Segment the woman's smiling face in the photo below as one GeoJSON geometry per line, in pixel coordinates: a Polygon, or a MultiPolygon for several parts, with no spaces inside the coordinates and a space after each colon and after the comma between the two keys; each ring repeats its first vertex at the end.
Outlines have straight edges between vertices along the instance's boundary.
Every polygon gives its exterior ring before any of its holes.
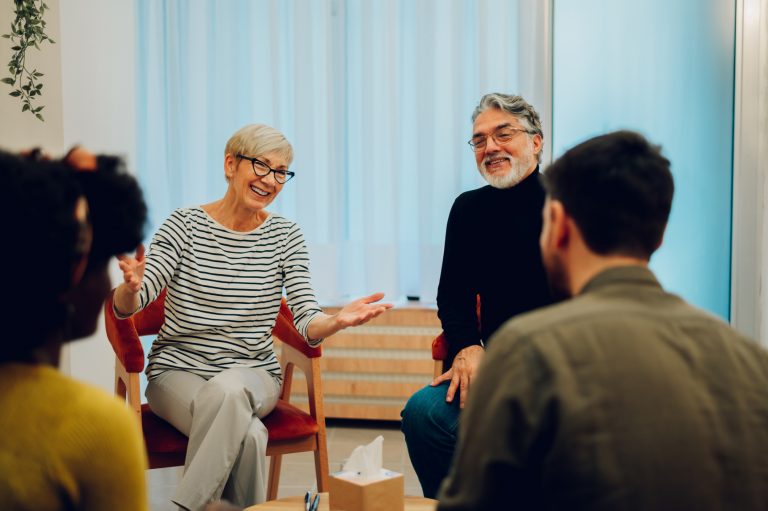
{"type": "MultiPolygon", "coordinates": [[[[225,164],[229,185],[235,193],[235,197],[239,204],[255,211],[264,209],[272,202],[282,189],[283,185],[275,180],[274,173],[270,172],[265,176],[257,176],[253,169],[253,163],[248,160],[227,154],[225,158],[225,164]]],[[[278,152],[269,152],[261,155],[244,155],[250,157],[257,158],[273,169],[288,170],[288,164],[284,157],[278,152]]]]}

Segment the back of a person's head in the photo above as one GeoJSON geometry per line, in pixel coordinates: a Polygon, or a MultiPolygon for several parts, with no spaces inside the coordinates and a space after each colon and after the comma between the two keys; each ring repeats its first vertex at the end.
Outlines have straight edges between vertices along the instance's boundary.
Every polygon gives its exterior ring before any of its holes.
{"type": "Polygon", "coordinates": [[[590,139],[570,149],[547,169],[541,179],[550,198],[560,201],[578,226],[589,249],[600,255],[624,255],[647,260],[660,245],[670,212],[674,190],[674,185],[669,162],[661,153],[660,148],[651,144],[640,134],[629,131],[618,131],[590,139]]]}
{"type": "Polygon", "coordinates": [[[141,241],[146,220],[146,206],[136,180],[122,169],[117,158],[99,157],[99,170],[81,173],[59,161],[45,162],[28,160],[13,154],[0,152],[0,211],[5,222],[4,237],[4,250],[0,252],[0,264],[5,270],[8,299],[3,310],[4,338],[0,360],[27,360],[31,353],[63,327],[72,311],[64,296],[74,285],[75,269],[85,256],[89,259],[85,272],[104,267],[111,256],[134,249],[141,241]],[[85,255],[82,250],[82,223],[76,220],[75,207],[82,196],[89,202],[89,217],[93,230],[91,250],[85,255]]]}
{"type": "Polygon", "coordinates": [[[93,227],[93,242],[86,271],[106,262],[113,256],[133,251],[143,239],[147,216],[147,209],[142,192],[136,179],[128,173],[122,160],[116,157],[101,155],[97,157],[97,171],[74,171],[74,176],[88,202],[90,222],[93,227]]]}
{"type": "Polygon", "coordinates": [[[79,225],[75,217],[75,206],[81,194],[79,187],[65,167],[28,161],[16,155],[2,152],[0,156],[0,213],[5,224],[3,231],[4,248],[0,253],[0,267],[4,268],[7,297],[6,305],[3,309],[5,345],[2,350],[7,357],[9,351],[25,351],[29,346],[25,341],[34,338],[34,342],[63,323],[66,317],[66,307],[59,298],[72,285],[72,271],[78,257],[76,250],[79,225]],[[14,332],[24,337],[13,337],[14,332]]]}

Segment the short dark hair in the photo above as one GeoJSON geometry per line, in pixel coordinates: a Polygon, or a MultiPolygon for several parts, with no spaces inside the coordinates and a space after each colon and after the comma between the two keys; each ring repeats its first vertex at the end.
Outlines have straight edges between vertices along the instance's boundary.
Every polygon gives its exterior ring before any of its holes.
{"type": "Polygon", "coordinates": [[[602,255],[617,254],[648,259],[660,245],[670,212],[674,191],[674,185],[669,160],[662,155],[660,147],[653,145],[640,134],[629,131],[617,131],[590,139],[570,149],[546,170],[541,179],[549,197],[560,201],[578,226],[588,247],[594,252],[602,255]]]}

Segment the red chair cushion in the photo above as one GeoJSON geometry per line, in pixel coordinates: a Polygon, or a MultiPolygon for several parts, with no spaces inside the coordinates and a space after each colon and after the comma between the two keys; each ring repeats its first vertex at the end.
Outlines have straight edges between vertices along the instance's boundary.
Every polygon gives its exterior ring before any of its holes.
{"type": "Polygon", "coordinates": [[[186,436],[164,420],[153,413],[148,404],[144,403],[141,408],[142,414],[142,426],[148,453],[175,453],[179,452],[183,453],[186,451],[188,440],[186,436]]]}
{"type": "Polygon", "coordinates": [[[153,413],[147,404],[143,404],[141,409],[142,413],[142,425],[149,466],[149,469],[179,466],[184,465],[188,440],[186,436],[171,425],[153,413]]]}
{"type": "Polygon", "coordinates": [[[266,417],[262,420],[268,431],[268,437],[270,442],[298,439],[312,436],[318,432],[319,428],[317,422],[308,414],[302,411],[298,408],[284,401],[279,400],[274,410],[266,417]]]}
{"type": "MultiPolygon", "coordinates": [[[[147,451],[150,458],[150,467],[159,468],[157,463],[151,463],[154,458],[166,458],[171,455],[180,455],[180,464],[183,464],[188,441],[187,437],[167,422],[153,413],[148,404],[142,404],[142,425],[147,451]]],[[[290,404],[280,400],[274,409],[263,421],[268,430],[269,441],[281,441],[305,438],[316,434],[319,428],[315,420],[308,414],[290,404]]]]}

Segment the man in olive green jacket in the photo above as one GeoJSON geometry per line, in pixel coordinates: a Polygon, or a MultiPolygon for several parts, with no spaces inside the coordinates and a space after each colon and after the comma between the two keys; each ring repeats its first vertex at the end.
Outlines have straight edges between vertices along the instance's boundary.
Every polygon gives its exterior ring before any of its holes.
{"type": "Polygon", "coordinates": [[[441,511],[494,509],[641,510],[768,510],[768,356],[765,351],[713,316],[664,291],[646,264],[660,244],[669,214],[674,188],[668,160],[641,136],[630,132],[617,132],[589,140],[573,148],[548,169],[543,178],[548,197],[543,210],[542,255],[553,289],[571,300],[511,320],[496,333],[472,392],[485,397],[481,400],[470,399],[460,424],[458,450],[450,473],[439,493],[441,511]]]}

